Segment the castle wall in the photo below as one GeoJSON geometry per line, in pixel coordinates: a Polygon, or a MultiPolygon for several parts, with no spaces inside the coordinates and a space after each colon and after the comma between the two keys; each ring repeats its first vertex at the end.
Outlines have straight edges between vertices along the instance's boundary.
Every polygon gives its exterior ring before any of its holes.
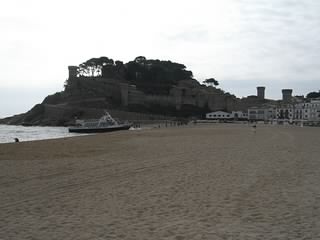
{"type": "Polygon", "coordinates": [[[117,102],[121,102],[121,97],[119,83],[111,79],[98,78],[80,77],[75,78],[68,80],[68,86],[66,89],[66,94],[71,96],[68,97],[72,99],[86,98],[105,97],[107,101],[117,102]]]}
{"type": "Polygon", "coordinates": [[[136,89],[136,86],[127,84],[128,83],[120,83],[121,102],[121,103],[123,106],[134,105],[144,105],[145,103],[145,99],[146,95],[143,92],[136,89]]]}
{"type": "Polygon", "coordinates": [[[191,89],[183,89],[182,102],[182,104],[187,105],[191,105],[196,106],[196,96],[191,89]]]}
{"type": "Polygon", "coordinates": [[[177,87],[173,87],[170,91],[170,97],[171,95],[174,99],[175,103],[174,103],[176,107],[177,110],[181,109],[182,101],[183,103],[182,98],[182,90],[184,89],[177,87]]]}
{"type": "Polygon", "coordinates": [[[145,99],[146,95],[141,91],[137,90],[135,86],[131,85],[129,85],[128,92],[128,104],[140,105],[144,105],[145,101],[145,99]]]}
{"type": "Polygon", "coordinates": [[[124,106],[128,106],[129,102],[129,85],[127,84],[120,84],[121,101],[121,104],[124,106]]]}
{"type": "Polygon", "coordinates": [[[206,107],[208,102],[208,96],[204,93],[199,91],[196,96],[196,106],[202,108],[206,107]]]}
{"type": "Polygon", "coordinates": [[[153,95],[146,95],[145,100],[146,104],[153,104],[167,107],[172,106],[174,107],[175,105],[175,98],[173,96],[169,96],[153,95]]]}
{"type": "Polygon", "coordinates": [[[209,96],[208,101],[208,106],[211,111],[221,110],[225,110],[226,108],[225,96],[224,95],[211,93],[209,96]]]}
{"type": "MultiPolygon", "coordinates": [[[[200,108],[204,108],[208,107],[211,111],[224,110],[232,111],[237,109],[237,103],[234,97],[226,95],[222,90],[212,87],[201,86],[197,81],[181,81],[178,86],[174,86],[170,91],[169,96],[163,96],[147,95],[137,89],[135,85],[131,85],[127,83],[121,83],[118,79],[99,77],[76,77],[71,79],[68,88],[69,93],[75,101],[84,98],[105,97],[107,103],[118,103],[125,107],[132,105],[150,105],[154,104],[162,106],[173,106],[178,110],[182,108],[183,105],[189,105],[200,108]]],[[[74,68],[70,67],[70,74],[74,74],[74,68]]]]}
{"type": "Polygon", "coordinates": [[[226,110],[230,112],[234,111],[235,109],[236,102],[234,98],[230,96],[228,96],[225,98],[226,104],[226,110]]]}

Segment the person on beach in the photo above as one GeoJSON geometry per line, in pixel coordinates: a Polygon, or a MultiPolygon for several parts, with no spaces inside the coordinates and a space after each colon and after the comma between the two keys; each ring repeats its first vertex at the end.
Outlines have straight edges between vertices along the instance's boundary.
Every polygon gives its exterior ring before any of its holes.
{"type": "Polygon", "coordinates": [[[252,127],[253,132],[256,133],[256,128],[257,128],[256,124],[253,124],[252,127]]]}
{"type": "Polygon", "coordinates": [[[16,142],[19,142],[19,139],[18,138],[14,138],[15,143],[16,142]]]}

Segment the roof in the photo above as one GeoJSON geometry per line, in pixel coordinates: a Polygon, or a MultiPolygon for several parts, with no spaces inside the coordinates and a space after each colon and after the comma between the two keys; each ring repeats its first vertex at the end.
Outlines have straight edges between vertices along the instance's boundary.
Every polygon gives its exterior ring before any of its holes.
{"type": "Polygon", "coordinates": [[[232,113],[221,111],[217,111],[208,113],[206,114],[230,114],[232,113]]]}

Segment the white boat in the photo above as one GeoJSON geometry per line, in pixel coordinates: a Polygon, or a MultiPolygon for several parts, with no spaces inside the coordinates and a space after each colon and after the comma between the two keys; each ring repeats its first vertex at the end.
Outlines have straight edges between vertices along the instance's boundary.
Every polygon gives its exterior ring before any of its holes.
{"type": "Polygon", "coordinates": [[[105,113],[100,119],[82,120],[76,120],[76,126],[73,127],[69,127],[69,132],[78,133],[94,133],[107,132],[123,130],[128,130],[131,126],[133,124],[127,123],[119,123],[113,118],[111,116],[106,110],[105,113]]]}

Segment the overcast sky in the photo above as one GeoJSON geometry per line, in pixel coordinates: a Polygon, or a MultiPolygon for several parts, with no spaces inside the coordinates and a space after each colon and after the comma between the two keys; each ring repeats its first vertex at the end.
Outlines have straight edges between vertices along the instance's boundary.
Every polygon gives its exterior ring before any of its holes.
{"type": "Polygon", "coordinates": [[[165,0],[158,1],[146,0],[88,0],[12,0],[1,2],[0,17],[0,117],[27,111],[34,105],[41,102],[45,96],[63,90],[63,85],[68,75],[67,66],[79,64],[90,58],[104,56],[126,62],[142,55],[150,59],[170,60],[185,64],[193,73],[195,78],[200,81],[210,77],[216,78],[220,83],[221,88],[239,97],[256,94],[256,86],[266,86],[266,98],[281,99],[281,88],[293,88],[295,96],[319,90],[320,68],[320,1],[316,0],[165,0]]]}

